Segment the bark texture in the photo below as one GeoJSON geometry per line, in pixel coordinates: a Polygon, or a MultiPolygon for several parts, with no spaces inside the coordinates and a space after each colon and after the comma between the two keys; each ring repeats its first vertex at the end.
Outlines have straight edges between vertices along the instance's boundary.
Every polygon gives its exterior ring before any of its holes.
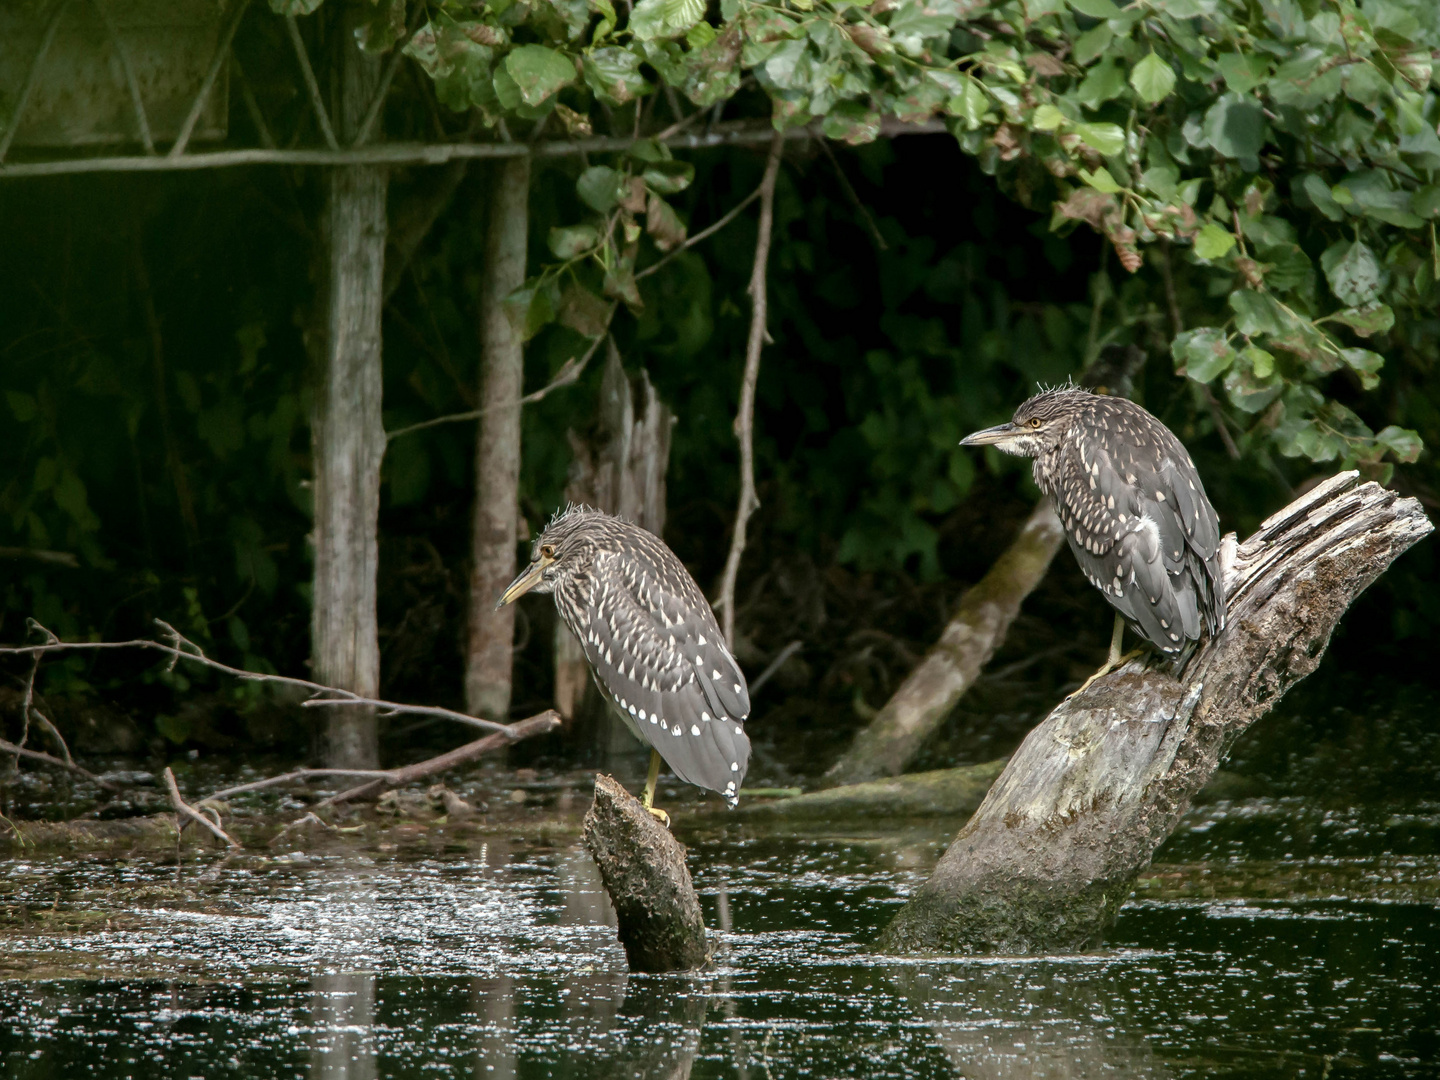
{"type": "MultiPolygon", "coordinates": [[[[376,599],[380,468],[386,442],[381,418],[383,273],[386,238],[387,173],[381,166],[336,167],[328,172],[325,352],[312,414],[314,525],[314,571],[312,609],[312,664],[315,680],[373,698],[379,692],[379,654],[376,599]]],[[[329,767],[374,769],[379,761],[374,708],[359,705],[328,711],[324,758],[329,767]]],[[[379,80],[379,61],[362,53],[347,32],[340,60],[340,85],[336,113],[342,131],[350,132],[359,122],[379,80]]]]}
{"type": "Polygon", "coordinates": [[[685,863],[685,848],[611,776],[596,777],[594,801],[584,820],[585,843],[596,862],[617,915],[618,932],[631,971],[657,973],[696,970],[709,961],[702,912],[685,863]]]}
{"type": "Polygon", "coordinates": [[[999,557],[979,583],[965,593],[956,612],[937,642],[843,755],[825,774],[827,784],[848,785],[899,775],[968,690],[1003,641],[1026,596],[1041,582],[1065,535],[1048,500],[1042,499],[1006,552],[999,557]]]}
{"type": "MultiPolygon", "coordinates": [[[[625,373],[617,347],[610,340],[602,380],[597,420],[591,432],[568,432],[573,454],[565,494],[568,503],[589,505],[626,518],[658,536],[662,534],[666,515],[666,483],[674,415],[660,400],[643,369],[632,378],[625,373]]],[[[639,745],[595,692],[581,645],[559,619],[555,631],[555,707],[569,722],[581,717],[593,719],[602,763],[639,745]]]]}
{"type": "Polygon", "coordinates": [[[509,714],[515,607],[495,609],[496,601],[517,571],[518,486],[521,448],[521,396],[523,381],[523,342],[503,310],[503,299],[524,282],[526,268],[530,158],[522,155],[495,165],[489,196],[487,235],[480,299],[482,376],[478,406],[484,412],[477,435],[475,500],[472,539],[472,568],[465,686],[467,710],[474,715],[501,720],[509,714]]]}
{"type": "Polygon", "coordinates": [[[927,881],[881,936],[881,948],[894,952],[1050,952],[1086,949],[1100,942],[1132,885],[1238,736],[1317,666],[1336,624],[1353,599],[1403,552],[1433,529],[1418,502],[1369,483],[1358,483],[1354,472],[1335,476],[1269,519],[1237,549],[1231,536],[1226,542],[1227,628],[1196,651],[1176,676],[1132,662],[1064,703],[1031,732],[927,881]]]}

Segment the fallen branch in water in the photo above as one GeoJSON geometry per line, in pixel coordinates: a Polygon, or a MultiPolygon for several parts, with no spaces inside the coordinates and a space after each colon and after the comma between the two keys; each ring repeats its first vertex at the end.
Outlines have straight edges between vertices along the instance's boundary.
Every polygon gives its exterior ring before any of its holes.
{"type": "MultiPolygon", "coordinates": [[[[224,831],[222,827],[186,803],[180,795],[175,777],[171,768],[167,766],[164,770],[163,775],[171,804],[175,810],[178,818],[191,820],[202,826],[233,849],[237,849],[242,846],[224,831]]],[[[179,820],[176,827],[183,832],[184,820],[179,820]]]]}

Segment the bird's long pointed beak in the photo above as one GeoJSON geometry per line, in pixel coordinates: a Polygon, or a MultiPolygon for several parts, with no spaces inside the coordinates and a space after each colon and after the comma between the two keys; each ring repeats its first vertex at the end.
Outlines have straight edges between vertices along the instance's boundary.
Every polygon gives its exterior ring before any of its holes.
{"type": "Polygon", "coordinates": [[[1023,429],[1012,423],[1009,422],[975,432],[962,439],[959,446],[1002,445],[1021,433],[1023,429]]]}
{"type": "Polygon", "coordinates": [[[496,611],[511,603],[536,586],[542,580],[545,563],[541,561],[531,563],[522,573],[515,578],[502,594],[496,605],[496,611]]]}

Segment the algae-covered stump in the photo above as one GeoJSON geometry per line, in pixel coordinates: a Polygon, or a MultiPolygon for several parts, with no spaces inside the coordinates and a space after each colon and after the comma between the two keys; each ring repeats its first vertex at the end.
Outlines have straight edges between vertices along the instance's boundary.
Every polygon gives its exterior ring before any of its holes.
{"type": "Polygon", "coordinates": [[[601,775],[596,779],[593,805],[584,820],[584,842],[601,870],[602,879],[618,916],[618,933],[631,971],[657,973],[697,970],[708,961],[703,915],[685,863],[685,847],[612,777],[601,775]]]}

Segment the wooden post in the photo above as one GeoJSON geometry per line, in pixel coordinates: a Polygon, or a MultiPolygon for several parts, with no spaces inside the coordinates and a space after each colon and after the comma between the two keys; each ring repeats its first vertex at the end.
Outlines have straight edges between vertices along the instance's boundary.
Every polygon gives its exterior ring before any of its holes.
{"type": "Polygon", "coordinates": [[[1196,650],[1176,676],[1134,661],[1063,703],[1030,733],[926,882],[882,934],[881,947],[892,952],[1050,952],[1086,949],[1098,945],[1140,873],[1238,736],[1317,666],[1336,624],[1353,599],[1403,552],[1433,529],[1418,502],[1370,483],[1357,483],[1356,472],[1335,476],[1266,521],[1255,535],[1236,548],[1232,534],[1222,545],[1228,603],[1225,630],[1196,650]]]}
{"type": "Polygon", "coordinates": [[[618,932],[631,971],[656,973],[695,970],[709,961],[703,917],[685,862],[685,848],[641,804],[610,776],[596,777],[594,801],[584,820],[585,844],[596,861],[617,916],[618,932]]]}
{"type": "Polygon", "coordinates": [[[497,599],[517,572],[518,488],[521,446],[521,396],[523,381],[523,342],[504,312],[503,299],[525,281],[528,230],[529,156],[518,156],[493,166],[480,301],[481,381],[478,407],[486,412],[478,425],[476,456],[476,498],[473,515],[472,568],[465,684],[467,709],[471,714],[502,720],[508,715],[511,694],[514,606],[495,609],[497,599]]]}
{"type": "MultiPolygon", "coordinates": [[[[380,469],[385,443],[381,414],[382,378],[381,312],[386,222],[387,172],[382,166],[343,166],[327,172],[326,238],[328,249],[325,265],[327,312],[322,369],[312,411],[314,526],[314,572],[312,606],[312,664],[315,680],[374,698],[379,693],[379,657],[376,594],[380,469]]],[[[378,743],[374,709],[361,706],[327,710],[325,758],[329,767],[374,769],[378,763],[378,743]]],[[[347,136],[360,121],[379,81],[379,61],[360,52],[348,25],[342,36],[337,121],[347,136]]]]}

